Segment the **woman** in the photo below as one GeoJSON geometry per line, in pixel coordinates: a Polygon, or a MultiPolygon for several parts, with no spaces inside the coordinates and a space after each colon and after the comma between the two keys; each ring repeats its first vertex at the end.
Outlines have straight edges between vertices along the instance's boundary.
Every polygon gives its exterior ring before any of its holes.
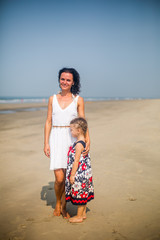
{"type": "MultiPolygon", "coordinates": [[[[84,102],[83,98],[78,95],[80,88],[80,80],[79,73],[73,68],[64,68],[59,71],[59,75],[58,79],[61,92],[49,98],[47,118],[45,126],[44,148],[44,152],[47,157],[50,157],[50,170],[53,170],[55,175],[55,184],[56,204],[55,209],[53,214],[56,216],[60,216],[61,213],[63,217],[68,218],[69,214],[66,212],[65,189],[65,177],[67,165],[67,153],[70,145],[72,145],[75,140],[71,135],[70,130],[70,121],[76,117],[85,117],[84,108],[84,102]]],[[[90,142],[89,133],[87,130],[86,139],[86,148],[84,154],[85,155],[89,152],[90,142]]]]}

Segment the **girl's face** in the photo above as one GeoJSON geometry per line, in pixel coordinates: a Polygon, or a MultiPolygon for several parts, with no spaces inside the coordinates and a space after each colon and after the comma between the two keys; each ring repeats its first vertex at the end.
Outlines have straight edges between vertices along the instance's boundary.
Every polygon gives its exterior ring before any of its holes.
{"type": "Polygon", "coordinates": [[[75,127],[75,125],[71,124],[70,127],[71,133],[73,137],[78,137],[78,136],[80,133],[80,129],[75,127]]]}
{"type": "Polygon", "coordinates": [[[65,91],[71,91],[71,88],[74,83],[73,79],[73,75],[72,74],[67,72],[63,72],[61,75],[59,80],[60,84],[60,88],[65,91]]]}

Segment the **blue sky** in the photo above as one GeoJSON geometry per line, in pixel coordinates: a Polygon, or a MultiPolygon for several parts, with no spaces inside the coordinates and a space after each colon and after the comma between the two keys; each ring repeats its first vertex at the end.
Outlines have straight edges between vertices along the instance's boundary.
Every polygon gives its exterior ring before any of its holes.
{"type": "Polygon", "coordinates": [[[160,1],[136,0],[121,0],[117,1],[91,0],[86,1],[70,0],[66,1],[16,0],[7,0],[1,1],[0,24],[0,96],[49,96],[59,91],[57,77],[59,69],[63,67],[74,67],[80,73],[82,89],[81,95],[85,97],[149,97],[160,98],[160,69],[159,65],[160,59],[160,1]]]}

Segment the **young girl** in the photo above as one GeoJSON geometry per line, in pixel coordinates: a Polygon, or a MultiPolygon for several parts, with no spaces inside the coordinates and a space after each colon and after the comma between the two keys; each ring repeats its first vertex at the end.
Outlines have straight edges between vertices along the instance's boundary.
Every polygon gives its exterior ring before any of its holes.
{"type": "Polygon", "coordinates": [[[92,179],[92,173],[90,159],[89,155],[88,153],[85,157],[82,153],[84,150],[86,145],[85,142],[85,137],[87,130],[87,121],[83,118],[74,118],[70,123],[70,127],[72,136],[78,139],[77,140],[70,148],[68,153],[68,157],[65,186],[66,198],[67,202],[71,201],[73,205],[78,205],[77,215],[68,219],[72,223],[79,223],[86,219],[86,208],[87,202],[93,199],[94,199],[94,191],[92,179]]]}

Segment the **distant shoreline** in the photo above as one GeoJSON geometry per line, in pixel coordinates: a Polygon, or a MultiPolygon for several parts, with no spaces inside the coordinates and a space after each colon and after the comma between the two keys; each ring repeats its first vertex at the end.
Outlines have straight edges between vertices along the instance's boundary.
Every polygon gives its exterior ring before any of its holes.
{"type": "MultiPolygon", "coordinates": [[[[9,114],[21,112],[27,112],[42,111],[47,110],[48,102],[33,102],[29,103],[25,102],[17,103],[0,103],[0,115],[3,114],[9,114]]],[[[120,99],[96,100],[85,100],[86,103],[94,102],[98,104],[100,102],[104,103],[105,102],[113,102],[118,101],[116,102],[127,101],[144,101],[148,100],[150,101],[159,100],[157,99],[149,99],[145,98],[147,99],[120,99]]]]}
{"type": "Polygon", "coordinates": [[[25,112],[32,111],[43,110],[47,109],[47,107],[48,103],[4,103],[2,104],[1,102],[0,107],[0,114],[6,114],[20,112],[25,112]]]}
{"type": "MultiPolygon", "coordinates": [[[[3,104],[18,104],[35,103],[44,103],[42,104],[48,103],[48,101],[49,97],[0,97],[0,105],[3,104]]],[[[112,101],[118,100],[116,101],[123,100],[136,100],[153,99],[158,99],[160,98],[144,97],[85,97],[81,96],[83,97],[85,101],[112,101]]]]}

